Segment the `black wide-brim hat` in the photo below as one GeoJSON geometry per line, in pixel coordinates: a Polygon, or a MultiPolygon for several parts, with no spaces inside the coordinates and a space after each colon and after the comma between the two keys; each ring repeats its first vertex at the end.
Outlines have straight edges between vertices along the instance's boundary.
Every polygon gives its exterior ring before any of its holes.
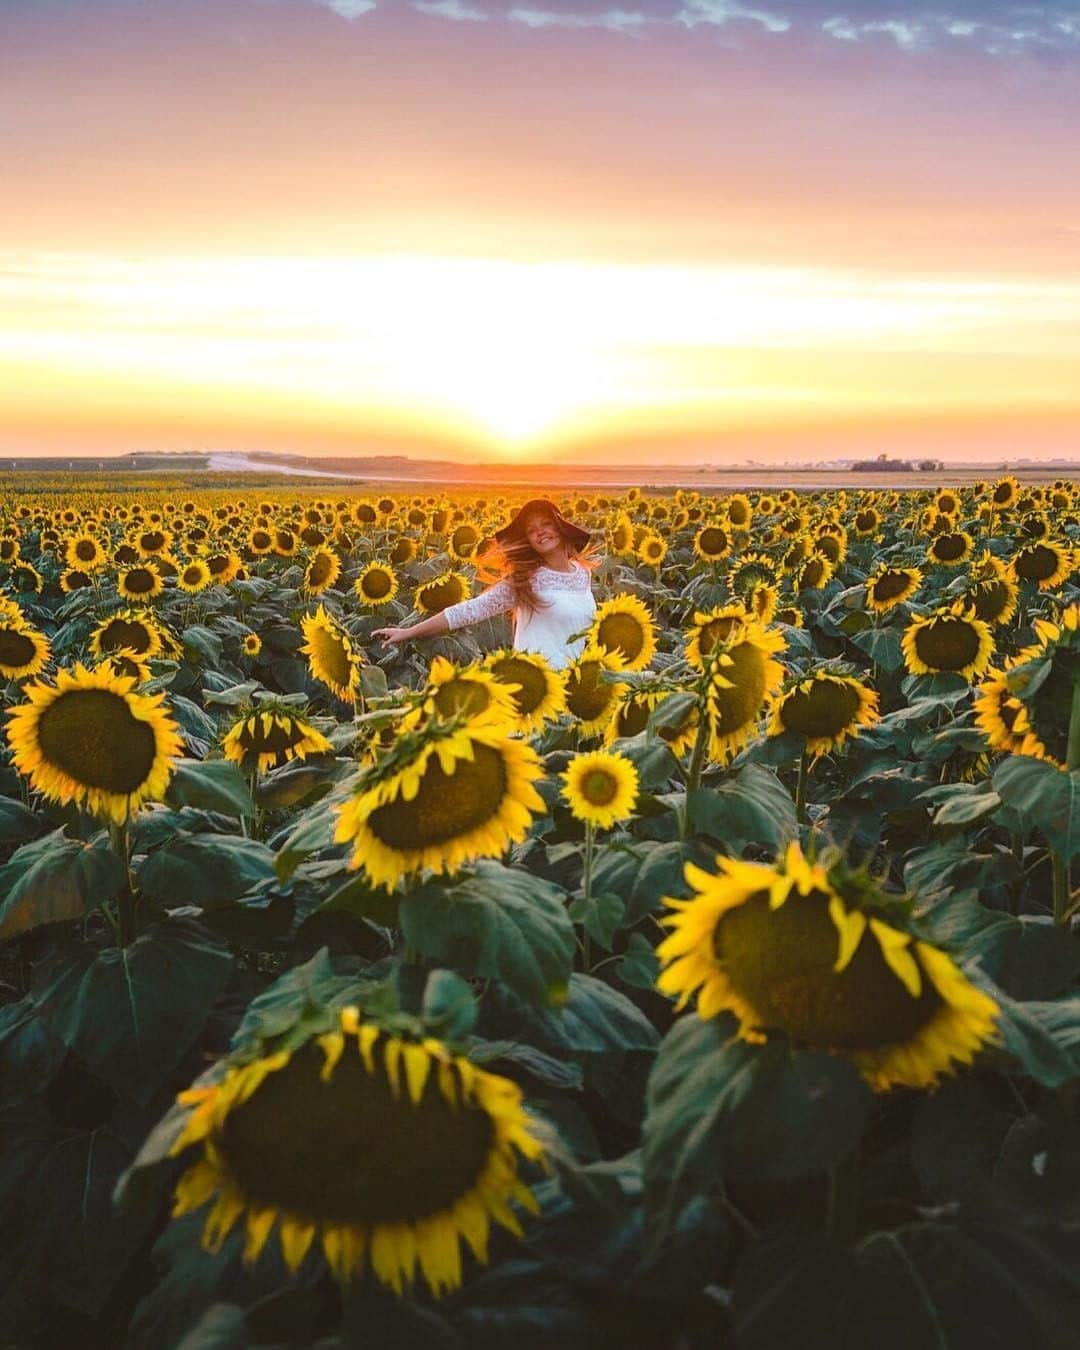
{"type": "Polygon", "coordinates": [[[552,502],[546,499],[532,499],[524,504],[517,512],[509,524],[495,532],[495,538],[500,544],[515,540],[522,540],[526,538],[524,524],[530,514],[542,512],[550,516],[557,525],[563,535],[576,551],[583,551],[590,539],[589,532],[566,519],[552,502]]]}

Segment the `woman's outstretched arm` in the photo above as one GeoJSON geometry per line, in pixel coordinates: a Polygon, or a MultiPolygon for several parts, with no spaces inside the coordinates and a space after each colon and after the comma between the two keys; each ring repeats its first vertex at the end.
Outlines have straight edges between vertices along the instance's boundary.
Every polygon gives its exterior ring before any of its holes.
{"type": "Polygon", "coordinates": [[[397,645],[410,640],[435,636],[448,632],[449,628],[444,612],[440,612],[412,625],[403,627],[387,627],[373,630],[370,636],[389,644],[397,645]]]}

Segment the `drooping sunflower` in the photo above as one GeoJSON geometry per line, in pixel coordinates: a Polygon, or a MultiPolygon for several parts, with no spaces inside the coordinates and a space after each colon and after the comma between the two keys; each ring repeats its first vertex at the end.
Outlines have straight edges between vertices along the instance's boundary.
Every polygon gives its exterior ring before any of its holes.
{"type": "Polygon", "coordinates": [[[617,517],[609,533],[610,547],[611,552],[616,555],[627,554],[633,551],[634,545],[634,530],[632,521],[626,512],[620,512],[617,517]]]}
{"type": "Polygon", "coordinates": [[[537,732],[548,720],[554,719],[566,710],[565,684],[562,674],[554,670],[542,655],[525,651],[504,649],[487,654],[482,663],[495,679],[508,688],[515,707],[518,730],[527,735],[537,732]]]}
{"type": "Polygon", "coordinates": [[[1034,581],[1042,591],[1053,590],[1068,578],[1073,568],[1073,553],[1068,547],[1049,541],[1042,541],[1025,545],[1014,555],[1009,566],[1009,576],[1017,581],[1034,581]]]}
{"type": "Polygon", "coordinates": [[[357,578],[354,584],[354,591],[361,603],[370,608],[376,608],[391,601],[397,593],[399,583],[391,566],[378,562],[370,562],[357,578]]]}
{"type": "Polygon", "coordinates": [[[224,737],[223,752],[225,757],[241,766],[247,772],[255,771],[262,773],[296,758],[305,758],[309,754],[331,753],[333,746],[322,733],[298,716],[293,709],[268,702],[255,711],[249,710],[238,717],[224,737]]]}
{"type": "Polygon", "coordinates": [[[532,747],[506,735],[505,727],[495,723],[447,723],[435,717],[402,732],[391,751],[362,775],[355,795],[340,808],[335,842],[353,844],[350,867],[362,867],[373,884],[391,890],[401,878],[426,868],[438,873],[452,872],[475,858],[498,856],[526,836],[533,814],[546,809],[534,785],[543,775],[542,765],[532,747]]]}
{"type": "Polygon", "coordinates": [[[0,614],[0,677],[7,679],[21,679],[37,675],[51,659],[50,639],[20,619],[0,614]]]}
{"type": "Polygon", "coordinates": [[[906,568],[891,566],[884,566],[866,581],[866,600],[869,607],[877,613],[884,613],[907,600],[917,591],[923,580],[921,571],[915,567],[906,568]]]}
{"type": "Polygon", "coordinates": [[[772,737],[791,731],[805,737],[807,752],[818,757],[839,748],[849,736],[856,736],[861,728],[873,725],[879,718],[877,693],[858,680],[851,677],[823,672],[815,672],[785,693],[774,703],[768,733],[772,737]]]}
{"type": "Polygon", "coordinates": [[[399,566],[409,563],[417,556],[418,550],[417,542],[409,536],[402,534],[397,537],[390,549],[389,556],[390,562],[399,566]]]}
{"type": "Polygon", "coordinates": [[[429,615],[439,613],[469,597],[471,587],[467,578],[457,572],[447,572],[429,582],[417,587],[414,597],[415,607],[421,612],[429,615]]]}
{"type": "Polygon", "coordinates": [[[1008,509],[1015,503],[1020,493],[1020,486],[1018,480],[1011,476],[1000,478],[995,484],[989,497],[995,510],[1008,509]]]}
{"type": "Polygon", "coordinates": [[[127,649],[118,649],[107,656],[97,665],[106,667],[116,675],[133,679],[136,687],[151,678],[151,672],[148,663],[127,649]]]}
{"type": "Polygon", "coordinates": [[[335,553],[325,548],[317,548],[309,558],[304,572],[303,589],[312,594],[320,594],[333,586],[341,572],[341,561],[335,553]]]}
{"type": "Polygon", "coordinates": [[[11,568],[9,575],[10,584],[15,592],[23,594],[40,593],[44,584],[42,576],[33,565],[25,561],[18,561],[11,568]]]}
{"type": "Polygon", "coordinates": [[[480,533],[473,525],[465,523],[456,527],[450,534],[447,545],[449,554],[458,561],[466,562],[473,557],[480,541],[480,533]]]}
{"type": "Polygon", "coordinates": [[[303,616],[300,626],[306,643],[298,650],[307,657],[312,678],[326,685],[340,701],[350,704],[355,703],[360,677],[361,659],[347,631],[320,605],[315,614],[303,616]]]}
{"type": "Polygon", "coordinates": [[[686,660],[698,671],[704,671],[704,662],[718,642],[722,642],[741,624],[745,623],[749,616],[746,607],[741,603],[736,603],[718,606],[704,612],[695,612],[692,623],[686,634],[686,660]]]}
{"type": "Polygon", "coordinates": [[[21,549],[18,539],[11,537],[1,537],[0,542],[0,564],[10,564],[16,561],[20,556],[21,549]]]}
{"type": "Polygon", "coordinates": [[[136,602],[156,597],[162,593],[163,587],[162,577],[153,565],[147,563],[130,567],[120,573],[117,579],[117,590],[122,597],[136,602]]]}
{"type": "Polygon", "coordinates": [[[610,828],[631,815],[637,800],[639,785],[637,769],[631,761],[621,754],[608,751],[598,751],[575,756],[561,776],[564,784],[563,792],[574,818],[596,828],[610,828]]]}
{"type": "Polygon", "coordinates": [[[750,501],[744,494],[736,493],[728,498],[726,504],[726,512],[727,518],[732,526],[738,529],[748,529],[752,521],[753,511],[750,501]]]}
{"type": "Polygon", "coordinates": [[[913,675],[936,674],[957,674],[969,680],[986,672],[994,649],[994,641],[988,624],[977,617],[961,600],[950,606],[940,608],[929,615],[914,617],[905,629],[901,645],[907,669],[913,675]]]}
{"type": "Polygon", "coordinates": [[[181,753],[181,740],[162,694],[144,695],[133,693],[134,678],[118,676],[105,666],[90,671],[78,663],[72,670],[60,669],[54,685],[37,682],[24,688],[29,702],[10,709],[7,733],[17,770],[29,778],[32,788],[60,804],[74,803],[89,813],[123,823],[144,801],[162,797],[173,771],[171,759],[181,753]]]}
{"type": "Polygon", "coordinates": [[[424,709],[426,714],[448,719],[461,715],[467,718],[496,722],[504,726],[516,725],[518,720],[513,694],[485,665],[475,662],[459,668],[443,656],[436,656],[430,667],[424,709]]]}
{"type": "Polygon", "coordinates": [[[821,553],[814,553],[800,567],[794,578],[794,589],[799,593],[811,590],[821,590],[829,583],[834,573],[833,563],[821,553]]]}
{"type": "Polygon", "coordinates": [[[138,656],[149,660],[159,655],[163,646],[163,633],[150,617],[131,610],[126,610],[101,621],[91,635],[89,646],[91,653],[96,656],[103,656],[112,651],[124,648],[130,649],[138,656]]]}
{"type": "Polygon", "coordinates": [[[729,556],[732,550],[732,543],[728,531],[718,524],[708,524],[698,530],[694,537],[693,548],[697,556],[706,562],[715,563],[729,556]]]}
{"type": "Polygon", "coordinates": [[[182,565],[179,570],[176,581],[177,586],[182,590],[190,594],[198,593],[213,585],[213,577],[207,564],[200,558],[190,560],[182,565]]]}
{"type": "Polygon", "coordinates": [[[655,653],[656,647],[654,625],[649,611],[639,598],[630,594],[619,594],[603,602],[597,609],[589,634],[589,644],[605,649],[619,668],[635,671],[647,668],[655,653]]]}
{"type": "MultiPolygon", "coordinates": [[[[650,715],[663,701],[672,695],[668,687],[647,688],[626,689],[619,698],[614,714],[608,723],[604,735],[604,745],[611,746],[618,740],[639,735],[647,729],[650,715]]],[[[694,702],[674,725],[665,725],[658,728],[657,734],[666,741],[676,756],[681,756],[688,751],[695,741],[700,718],[699,706],[694,702]]]]}
{"type": "Polygon", "coordinates": [[[971,536],[965,531],[947,531],[936,535],[927,549],[927,556],[929,561],[940,566],[949,567],[958,566],[971,557],[974,546],[971,536]]]}
{"type": "Polygon", "coordinates": [[[872,506],[863,508],[856,512],[853,523],[856,534],[862,538],[871,538],[876,534],[881,524],[881,516],[878,510],[872,506]]]}
{"type": "Polygon", "coordinates": [[[1007,664],[1005,670],[990,669],[980,685],[973,703],[975,725],[985,734],[991,748],[1014,754],[1024,754],[1026,735],[1017,729],[1018,718],[1022,728],[1026,721],[1021,717],[1025,709],[1010,684],[1009,670],[1013,666],[1024,663],[1025,657],[1021,655],[1007,664]]]}
{"type": "Polygon", "coordinates": [[[523,1233],[511,1203],[536,1214],[539,1205],[518,1174],[520,1159],[542,1161],[543,1145],[524,1110],[518,1086],[453,1054],[439,1041],[400,1038],[361,1018],[356,1007],[346,1007],[321,1032],[261,1058],[229,1066],[219,1082],[181,1092],[177,1104],[193,1109],[171,1153],[201,1145],[201,1156],[181,1177],[175,1194],[174,1218],[199,1210],[213,1198],[203,1231],[203,1247],[216,1252],[237,1222],[245,1223],[245,1262],[255,1263],[277,1223],[282,1258],[292,1273],[319,1243],[334,1278],[344,1283],[368,1266],[377,1282],[403,1297],[420,1273],[436,1298],[462,1285],[462,1240],[478,1262],[486,1264],[489,1232],[493,1221],[520,1237],[523,1233]]]}
{"type": "Polygon", "coordinates": [[[619,669],[605,649],[587,648],[564,672],[566,709],[578,720],[581,732],[587,734],[603,731],[615,711],[620,689],[619,685],[603,679],[603,673],[619,669]]]}
{"type": "Polygon", "coordinates": [[[1005,576],[975,581],[964,593],[964,603],[972,609],[976,617],[993,626],[1002,626],[1010,622],[1015,614],[1019,601],[1019,592],[1016,582],[1005,576]]]}
{"type": "Polygon", "coordinates": [[[710,734],[709,751],[713,760],[724,761],[736,754],[753,736],[767,704],[781,688],[785,668],[773,657],[787,646],[783,637],[753,620],[748,620],[732,632],[709,659],[714,671],[707,693],[706,708],[710,734]]]}
{"type": "Polygon", "coordinates": [[[1068,740],[1075,682],[1080,671],[1080,605],[1072,604],[1064,610],[1056,624],[1041,619],[1034,622],[1038,642],[1019,653],[1007,671],[1008,686],[1021,705],[1012,728],[1013,733],[1023,738],[1020,752],[1062,766],[1068,762],[1068,740]]]}
{"type": "Polygon", "coordinates": [[[775,586],[778,581],[776,568],[770,559],[763,554],[752,552],[741,555],[736,559],[727,576],[727,584],[730,591],[739,599],[745,599],[758,586],[763,584],[775,586]]]}
{"type": "Polygon", "coordinates": [[[969,1064],[994,1033],[999,1010],[995,1001],[972,984],[945,951],[900,926],[897,909],[886,909],[861,877],[854,886],[840,868],[808,863],[795,842],[775,866],[718,857],[716,874],[686,863],[686,879],[695,892],[689,900],[666,899],[673,914],[664,921],[673,931],[657,949],[664,966],[656,985],[682,1006],[696,993],[698,1016],[707,1019],[729,1010],[738,1017],[742,1037],[762,1041],[777,1032],[804,1046],[849,1057],[876,1093],[900,1086],[927,1089],[960,1064],[969,1064]]]}

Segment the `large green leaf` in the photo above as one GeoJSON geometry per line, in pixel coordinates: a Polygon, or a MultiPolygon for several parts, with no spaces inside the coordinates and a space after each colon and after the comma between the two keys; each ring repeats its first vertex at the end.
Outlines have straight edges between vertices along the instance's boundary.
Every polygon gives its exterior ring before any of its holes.
{"type": "Polygon", "coordinates": [[[68,840],[60,830],[19,851],[0,871],[0,895],[7,895],[0,910],[0,941],[42,925],[79,918],[95,907],[115,898],[125,883],[125,867],[105,839],[90,847],[78,840],[68,840]],[[34,859],[24,871],[23,864],[29,856],[34,859]]]}
{"type": "Polygon", "coordinates": [[[0,795],[0,845],[20,844],[37,837],[47,828],[47,823],[43,817],[36,815],[20,802],[12,798],[0,795]]]}
{"type": "Polygon", "coordinates": [[[793,1346],[820,1347],[832,1350],[854,1350],[858,1342],[848,1342],[845,1335],[850,1316],[855,1262],[849,1249],[823,1235],[786,1231],[752,1244],[736,1271],[733,1298],[738,1350],[789,1350],[793,1346]]]}
{"type": "Polygon", "coordinates": [[[273,853],[265,844],[239,836],[212,834],[188,834],[184,831],[147,856],[137,871],[139,890],[165,905],[177,907],[193,903],[208,907],[236,900],[261,882],[275,876],[273,853]]]}
{"type": "Polygon", "coordinates": [[[481,861],[472,876],[450,885],[434,880],[418,887],[403,896],[398,915],[407,942],[421,955],[466,976],[497,979],[520,996],[535,1004],[558,1003],[565,997],[575,945],[574,929],[566,910],[564,893],[554,884],[492,861],[481,861]]]}
{"type": "Polygon", "coordinates": [[[235,762],[223,760],[182,760],[177,762],[165,796],[166,803],[175,808],[189,806],[237,817],[249,817],[255,813],[247,783],[235,762]]]}
{"type": "Polygon", "coordinates": [[[1046,762],[1023,756],[1011,756],[998,766],[993,775],[993,787],[1003,803],[1017,813],[1027,829],[1036,828],[1041,831],[1054,851],[1067,859],[1080,853],[1080,771],[1067,773],[1046,762]]]}
{"type": "Polygon", "coordinates": [[[213,943],[200,925],[175,917],[148,928],[130,945],[99,950],[83,945],[62,947],[35,970],[31,994],[36,1009],[52,1030],[101,1077],[121,1093],[144,1105],[186,1054],[201,1031],[214,1002],[226,983],[233,963],[229,953],[213,943]]]}
{"type": "Polygon", "coordinates": [[[761,764],[747,763],[723,778],[716,787],[698,789],[690,794],[689,810],[691,823],[698,830],[723,842],[729,851],[737,852],[750,843],[764,845],[778,852],[797,835],[798,829],[793,800],[776,776],[761,764]]]}

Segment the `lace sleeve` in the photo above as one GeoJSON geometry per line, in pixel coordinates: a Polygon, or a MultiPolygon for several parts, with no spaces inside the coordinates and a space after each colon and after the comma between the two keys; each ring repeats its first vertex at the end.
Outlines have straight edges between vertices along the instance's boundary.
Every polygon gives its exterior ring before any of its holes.
{"type": "Polygon", "coordinates": [[[513,608],[514,597],[512,583],[507,579],[503,579],[474,598],[460,602],[443,610],[449,629],[453,631],[506,612],[513,608]]]}

